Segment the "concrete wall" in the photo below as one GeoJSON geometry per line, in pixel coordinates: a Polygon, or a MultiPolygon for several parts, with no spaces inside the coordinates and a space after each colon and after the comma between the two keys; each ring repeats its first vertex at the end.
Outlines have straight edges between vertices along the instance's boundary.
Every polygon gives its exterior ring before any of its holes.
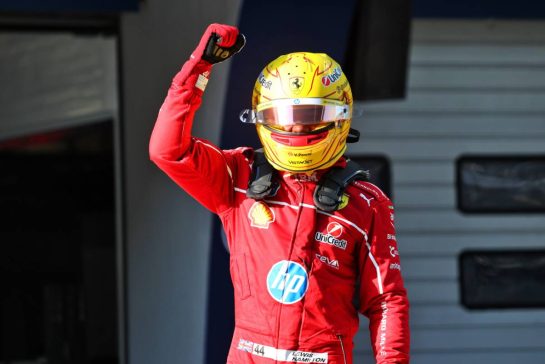
{"type": "MultiPolygon", "coordinates": [[[[123,15],[121,37],[123,110],[124,124],[123,133],[124,147],[126,208],[126,253],[128,328],[127,338],[128,352],[127,362],[132,364],[167,363],[202,363],[204,356],[207,272],[210,236],[211,214],[191,199],[150,162],[148,156],[148,141],[159,108],[172,78],[197,44],[204,29],[212,22],[236,24],[239,6],[239,0],[219,2],[209,0],[191,1],[156,0],[143,2],[138,13],[123,15]]],[[[229,62],[215,66],[201,110],[196,115],[194,134],[217,143],[229,62]]]]}
{"type": "Polygon", "coordinates": [[[5,139],[34,132],[76,125],[116,117],[117,111],[115,38],[99,36],[78,36],[70,33],[6,32],[0,32],[0,138],[5,139]]]}

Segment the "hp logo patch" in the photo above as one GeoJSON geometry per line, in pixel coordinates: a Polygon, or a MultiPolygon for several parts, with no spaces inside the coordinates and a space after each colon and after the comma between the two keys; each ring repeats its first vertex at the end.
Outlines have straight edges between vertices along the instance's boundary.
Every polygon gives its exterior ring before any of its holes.
{"type": "Polygon", "coordinates": [[[277,301],[284,304],[292,304],[301,300],[304,296],[308,287],[308,278],[307,273],[303,266],[298,263],[291,261],[283,260],[273,265],[268,274],[267,279],[267,286],[269,294],[277,301]]]}

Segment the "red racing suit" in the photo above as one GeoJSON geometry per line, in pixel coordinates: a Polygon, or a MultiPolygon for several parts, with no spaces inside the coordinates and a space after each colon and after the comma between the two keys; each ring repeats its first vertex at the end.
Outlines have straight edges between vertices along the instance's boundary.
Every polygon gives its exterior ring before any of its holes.
{"type": "Polygon", "coordinates": [[[150,157],[158,166],[189,194],[221,219],[230,251],[230,271],[234,287],[235,307],[235,328],[227,362],[233,364],[250,363],[267,364],[291,362],[345,364],[352,364],[353,338],[359,327],[358,311],[368,317],[372,344],[377,363],[409,363],[408,301],[401,274],[394,224],[394,211],[391,202],[379,188],[369,182],[354,182],[346,189],[341,208],[331,214],[315,208],[313,194],[321,171],[310,176],[279,172],[280,187],[274,196],[258,201],[248,198],[246,192],[251,173],[253,150],[249,148],[222,150],[207,141],[190,136],[193,117],[201,102],[203,77],[208,77],[211,66],[205,62],[188,62],[174,79],[157,119],[150,143],[150,157]]]}

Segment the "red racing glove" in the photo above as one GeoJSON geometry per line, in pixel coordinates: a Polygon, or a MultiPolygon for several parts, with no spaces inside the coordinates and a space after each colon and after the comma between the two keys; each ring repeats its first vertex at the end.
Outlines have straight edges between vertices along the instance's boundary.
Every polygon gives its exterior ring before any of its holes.
{"type": "Polygon", "coordinates": [[[203,91],[206,86],[211,68],[213,64],[224,61],[240,51],[245,44],[245,37],[240,33],[236,27],[227,25],[214,23],[208,26],[202,37],[198,45],[191,55],[190,59],[185,63],[181,71],[177,74],[173,80],[173,84],[177,86],[181,86],[189,82],[196,86],[199,90],[203,91]]]}
{"type": "Polygon", "coordinates": [[[192,54],[190,59],[202,59],[212,64],[222,62],[240,51],[245,44],[245,39],[244,35],[240,34],[237,28],[232,26],[214,23],[214,24],[209,25],[202,37],[200,43],[192,54]]]}

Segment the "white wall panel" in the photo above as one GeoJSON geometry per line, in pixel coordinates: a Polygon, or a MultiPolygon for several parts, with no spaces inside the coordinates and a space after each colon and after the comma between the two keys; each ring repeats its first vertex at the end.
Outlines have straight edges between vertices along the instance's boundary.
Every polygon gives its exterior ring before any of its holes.
{"type": "MultiPolygon", "coordinates": [[[[408,209],[418,209],[422,210],[424,207],[428,210],[433,209],[453,209],[456,203],[455,199],[456,197],[452,187],[452,179],[451,179],[449,184],[434,185],[433,182],[427,183],[418,182],[418,184],[407,184],[399,186],[396,190],[395,203],[397,212],[403,212],[408,209]]],[[[421,170],[420,173],[429,173],[429,171],[421,170]]],[[[409,172],[413,174],[418,172],[409,172]]],[[[449,175],[452,177],[452,173],[449,175]]]]}
{"type": "Polygon", "coordinates": [[[405,250],[399,251],[402,255],[402,269],[404,278],[406,282],[411,282],[421,280],[427,280],[431,279],[440,280],[454,280],[458,277],[457,263],[453,256],[443,256],[435,257],[412,255],[405,250]],[[430,272],[437,272],[432,276],[430,276],[430,272]]]}
{"type": "MultiPolygon", "coordinates": [[[[545,351],[534,349],[512,350],[506,349],[508,350],[499,350],[480,352],[481,351],[468,352],[462,351],[445,353],[441,352],[441,363],[446,364],[454,364],[465,363],[470,364],[489,363],[502,364],[525,363],[535,363],[537,364],[545,362],[545,351]]],[[[430,364],[437,362],[437,354],[417,353],[413,358],[415,363],[430,364]]]]}
{"type": "MultiPolygon", "coordinates": [[[[395,111],[405,113],[416,112],[429,113],[433,112],[438,113],[447,113],[451,112],[458,113],[462,112],[483,113],[509,113],[511,114],[519,112],[526,113],[545,113],[545,105],[543,102],[545,95],[545,91],[519,91],[517,90],[498,92],[494,90],[486,91],[473,90],[469,91],[462,91],[454,89],[446,89],[442,92],[438,92],[434,90],[426,91],[417,90],[409,91],[408,98],[408,102],[395,105],[395,111]]],[[[387,113],[393,111],[382,105],[370,105],[367,106],[367,110],[371,112],[378,112],[387,113]]]]}
{"type": "MultiPolygon", "coordinates": [[[[445,163],[441,161],[437,162],[430,161],[424,164],[417,161],[407,161],[405,162],[397,161],[392,167],[393,171],[392,172],[398,188],[403,188],[406,186],[414,186],[418,187],[425,183],[428,186],[447,187],[451,187],[454,180],[455,172],[454,166],[445,163]]],[[[405,196],[405,198],[410,198],[410,196],[406,196],[403,192],[399,197],[405,196]]],[[[449,193],[453,195],[452,188],[449,193]]],[[[439,193],[447,193],[446,191],[442,191],[439,193]]],[[[401,202],[396,199],[396,203],[401,202]]],[[[445,197],[441,197],[443,200],[445,197]]]]}
{"type": "MultiPolygon", "coordinates": [[[[538,90],[545,88],[545,74],[542,67],[522,66],[519,64],[500,67],[468,67],[464,65],[448,65],[448,73],[445,72],[446,65],[438,64],[428,65],[413,66],[413,70],[410,76],[409,85],[410,89],[421,89],[432,88],[445,89],[446,87],[455,89],[464,88],[474,90],[497,89],[538,90]],[[478,84],[474,83],[477,77],[479,80],[478,84]],[[444,86],[447,82],[449,86],[444,86]]],[[[545,58],[545,55],[540,55],[535,57],[541,60],[545,58]]]]}
{"type": "Polygon", "coordinates": [[[463,215],[459,212],[454,210],[440,211],[428,211],[424,206],[421,210],[409,211],[400,211],[396,212],[396,226],[399,233],[411,232],[446,233],[459,232],[457,233],[470,232],[480,233],[485,232],[501,234],[503,232],[523,232],[528,231],[545,232],[545,223],[543,215],[535,214],[526,215],[502,214],[489,215],[481,214],[471,214],[463,215]]]}
{"type": "Polygon", "coordinates": [[[523,66],[535,66],[542,67],[545,56],[545,49],[539,47],[540,40],[535,42],[522,40],[518,43],[511,43],[506,48],[504,40],[495,40],[491,41],[474,39],[474,42],[461,40],[457,43],[451,43],[447,44],[444,40],[439,39],[434,41],[419,41],[412,47],[411,54],[411,62],[413,66],[432,65],[459,65],[484,66],[488,70],[494,70],[494,67],[502,67],[514,65],[523,66]]]}
{"type": "Polygon", "coordinates": [[[455,256],[465,249],[504,249],[543,248],[545,244],[544,241],[544,233],[543,229],[518,229],[521,231],[509,231],[510,227],[502,227],[502,228],[479,231],[473,231],[465,229],[453,230],[443,232],[418,230],[402,232],[398,231],[398,239],[401,240],[403,257],[408,254],[423,256],[455,256]]]}
{"type": "MultiPolygon", "coordinates": [[[[436,275],[432,275],[432,271],[430,271],[427,277],[417,280],[409,280],[405,282],[408,292],[411,304],[416,305],[423,304],[427,305],[438,304],[447,304],[460,301],[457,280],[433,280],[429,278],[436,275]]],[[[408,270],[404,269],[404,273],[408,270]]],[[[407,275],[411,275],[408,272],[407,275]]]]}
{"type": "MultiPolygon", "coordinates": [[[[460,305],[458,277],[458,256],[467,249],[510,249],[545,248],[545,214],[464,214],[456,210],[456,159],[465,154],[545,154],[545,22],[470,21],[450,20],[419,20],[414,22],[409,73],[408,93],[406,100],[365,103],[363,117],[354,121],[354,126],[362,131],[362,142],[348,147],[352,156],[365,153],[386,155],[391,160],[397,232],[402,268],[411,301],[412,364],[469,363],[490,364],[523,362],[545,363],[545,309],[467,310],[460,305]]],[[[356,362],[372,361],[369,346],[355,353],[356,362]]],[[[357,341],[368,342],[367,322],[363,319],[357,341]]]]}
{"type": "Polygon", "coordinates": [[[390,110],[382,110],[371,112],[365,106],[364,117],[353,122],[359,127],[366,137],[398,138],[409,137],[445,138],[462,137],[476,138],[485,136],[490,137],[529,137],[536,135],[544,136],[545,120],[543,113],[504,114],[500,113],[493,114],[451,113],[430,113],[426,114],[418,113],[404,113],[399,115],[394,107],[390,110]]]}
{"type": "Polygon", "coordinates": [[[411,317],[413,322],[413,326],[417,329],[436,328],[463,327],[469,328],[474,327],[493,327],[502,328],[512,325],[536,325],[541,326],[545,325],[545,311],[533,309],[527,310],[523,309],[505,310],[479,310],[475,311],[467,310],[457,305],[427,306],[418,306],[411,308],[411,317]]]}
{"type": "Polygon", "coordinates": [[[363,151],[369,153],[384,153],[383,149],[386,145],[388,149],[387,155],[394,160],[408,160],[411,158],[422,160],[444,160],[453,161],[463,154],[488,154],[493,153],[524,154],[535,153],[543,150],[543,141],[542,137],[529,137],[523,143],[519,140],[512,138],[440,138],[432,138],[428,139],[420,138],[401,138],[397,140],[391,140],[379,137],[365,141],[363,151]]]}

